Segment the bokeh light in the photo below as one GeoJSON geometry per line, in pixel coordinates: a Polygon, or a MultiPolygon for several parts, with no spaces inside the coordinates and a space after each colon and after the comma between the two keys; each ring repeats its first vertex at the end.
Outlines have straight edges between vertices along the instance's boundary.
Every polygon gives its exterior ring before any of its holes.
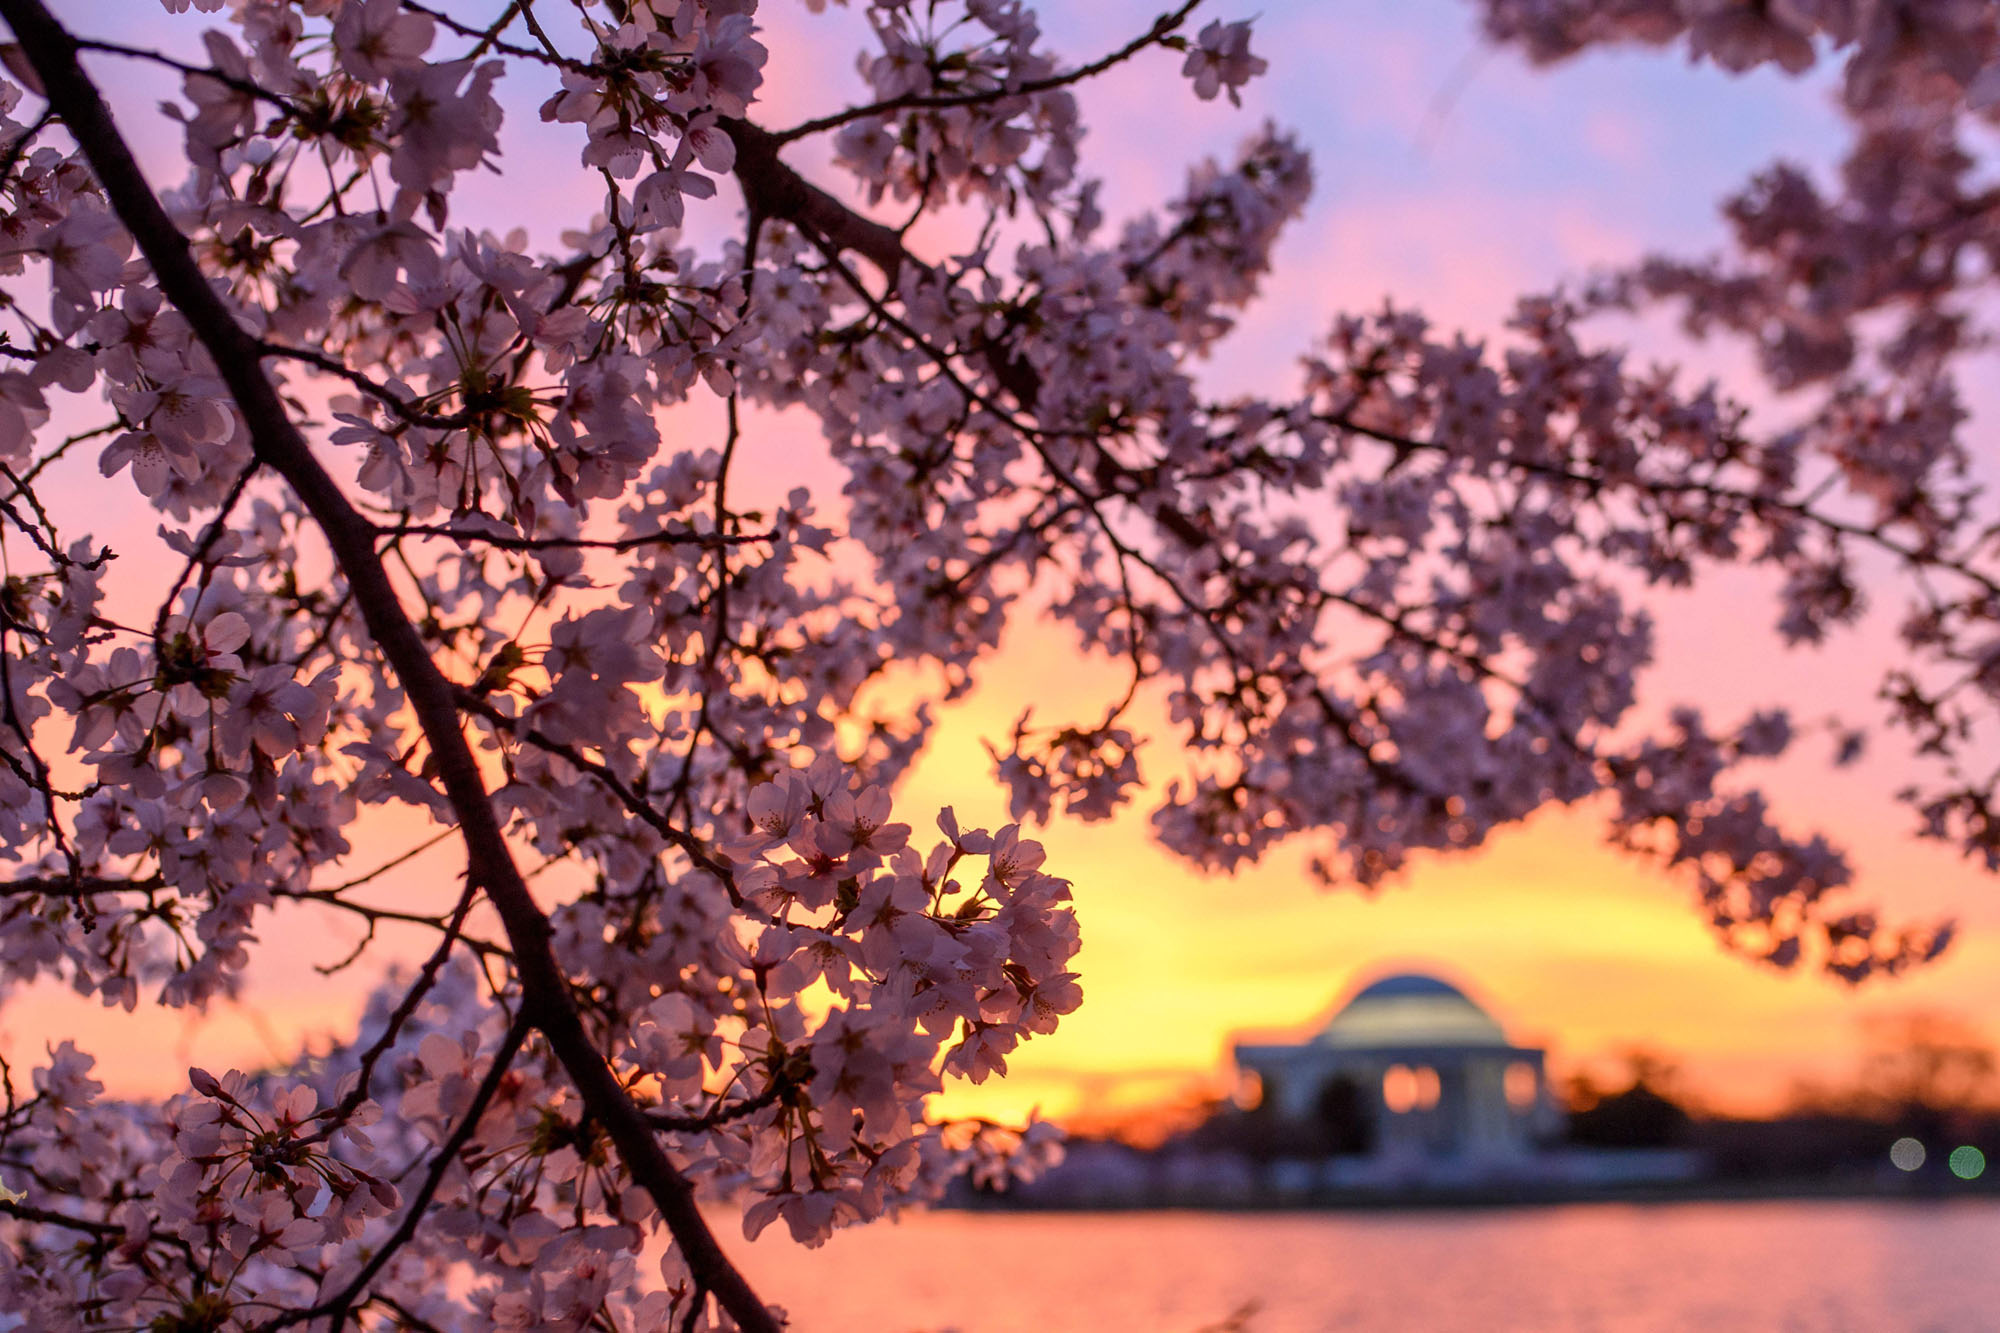
{"type": "Polygon", "coordinates": [[[1383,1101],[1389,1111],[1396,1114],[1406,1113],[1416,1108],[1420,1094],[1420,1086],[1416,1072],[1408,1066],[1396,1063],[1385,1072],[1383,1082],[1383,1101]]]}
{"type": "Polygon", "coordinates": [[[1948,1163],[1951,1172],[1961,1179],[1968,1180],[1976,1179],[1984,1172],[1986,1165],[1985,1154],[1978,1148],[1967,1144],[1954,1149],[1949,1156],[1948,1163]]]}
{"type": "Polygon", "coordinates": [[[1891,1163],[1900,1170],[1906,1172],[1914,1172],[1923,1166],[1927,1155],[1924,1145],[1917,1139],[1910,1137],[1901,1137],[1894,1142],[1889,1151],[1891,1163]]]}
{"type": "Polygon", "coordinates": [[[1518,1112],[1532,1111],[1540,1099],[1540,1077],[1535,1067],[1525,1062],[1515,1062],[1508,1065],[1503,1076],[1505,1096],[1510,1106],[1518,1112]]]}

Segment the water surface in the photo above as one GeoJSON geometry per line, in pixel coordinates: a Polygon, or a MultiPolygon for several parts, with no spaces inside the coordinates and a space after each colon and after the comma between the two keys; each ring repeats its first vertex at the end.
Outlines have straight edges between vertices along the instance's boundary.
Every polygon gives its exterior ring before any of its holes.
{"type": "Polygon", "coordinates": [[[1581,1205],[1527,1209],[1376,1213],[933,1213],[844,1232],[816,1252],[797,1248],[777,1225],[756,1244],[731,1246],[766,1298],[788,1306],[801,1333],[1197,1333],[1257,1302],[1243,1333],[1409,1333],[1426,1330],[1537,1333],[1985,1333],[2000,1329],[2000,1201],[1894,1202],[1868,1201],[1581,1205]]]}

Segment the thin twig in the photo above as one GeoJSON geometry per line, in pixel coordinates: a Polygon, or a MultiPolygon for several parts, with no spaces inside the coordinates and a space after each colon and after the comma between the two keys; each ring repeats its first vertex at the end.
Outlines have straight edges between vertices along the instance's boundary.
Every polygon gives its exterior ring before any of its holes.
{"type": "Polygon", "coordinates": [[[781,145],[861,119],[908,109],[937,109],[984,104],[1003,99],[1028,96],[1069,86],[1102,74],[1176,32],[1202,0],[1186,0],[1177,10],[1160,16],[1147,31],[1120,48],[1095,61],[1065,73],[984,90],[947,94],[908,94],[858,106],[811,120],[775,133],[774,138],[781,145]]]}

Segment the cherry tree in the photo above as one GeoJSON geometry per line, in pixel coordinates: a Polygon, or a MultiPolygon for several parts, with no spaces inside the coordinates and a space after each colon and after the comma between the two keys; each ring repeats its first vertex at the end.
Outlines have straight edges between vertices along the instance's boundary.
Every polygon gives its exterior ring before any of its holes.
{"type": "Polygon", "coordinates": [[[1978,304],[2000,252],[2000,195],[1979,180],[1974,144],[2000,91],[2000,12],[1987,0],[1485,0],[1486,31],[1542,62],[1606,42],[1666,44],[1732,69],[1841,59],[1853,146],[1835,191],[1778,166],[1727,203],[1737,245],[1712,261],[1648,260],[1580,291],[1526,297],[1504,342],[1467,341],[1400,307],[1333,319],[1288,398],[1209,398],[1189,370],[1253,297],[1312,180],[1299,144],[1269,125],[1146,215],[1108,223],[1081,150],[1075,86],[1131,60],[1230,100],[1264,68],[1247,23],[1182,5],[1088,64],[1057,57],[1019,0],[873,0],[866,101],[785,127],[762,119],[756,0],[197,0],[198,56],[120,43],[106,7],[0,0],[12,36],[0,89],[0,554],[0,972],[12,986],[53,978],[112,1006],[201,1006],[236,992],[262,920],[282,905],[361,923],[423,934],[423,964],[384,985],[348,1043],[286,1071],[191,1075],[163,1106],[111,1103],[72,1043],[6,1090],[0,1121],[0,1310],[33,1330],[775,1329],[784,1323],[733,1267],[698,1201],[735,1200],[750,1235],[779,1220],[802,1242],[932,1197],[954,1174],[1031,1172],[1055,1150],[1047,1126],[931,1121],[925,1101],[948,1078],[984,1079],[1080,1003],[1070,889],[1022,827],[962,828],[949,809],[898,823],[891,797],[944,703],[971,691],[1013,608],[1035,606],[1126,674],[1100,713],[1023,721],[994,750],[1015,820],[1095,819],[1142,798],[1166,847],[1225,871],[1303,837],[1328,882],[1379,883],[1419,851],[1469,848],[1548,805],[1600,798],[1618,841],[1686,876],[1720,938],[1751,957],[1860,979],[1934,958],[1950,933],[1853,905],[1837,847],[1778,827],[1741,765],[1785,751],[1802,729],[1778,708],[1723,723],[1683,706],[1660,733],[1634,725],[1636,680],[1653,656],[1644,592],[1735,563],[1775,570],[1781,633],[1811,643],[1858,619],[1874,566],[1909,603],[1885,718],[1935,757],[1937,780],[1908,793],[1926,833],[2000,865],[1988,716],[2000,689],[2000,529],[1981,507],[1953,368],[1985,339],[1978,304]],[[468,172],[507,169],[500,129],[529,89],[596,182],[554,254],[453,203],[468,172]],[[1594,314],[1663,303],[1697,335],[1747,338],[1802,423],[1766,431],[1716,389],[1632,365],[1583,327],[1594,314]],[[435,913],[369,895],[391,858],[355,845],[370,810],[414,809],[463,859],[453,903],[435,913]],[[838,492],[745,502],[744,432],[775,409],[817,422],[838,492]],[[184,162],[139,165],[102,91],[132,63],[174,71],[184,162]],[[82,459],[158,511],[161,558],[133,570],[59,478],[82,459]],[[1172,719],[1142,773],[1133,710],[1145,698],[1172,719]],[[924,252],[919,221],[969,217],[958,253],[924,252]],[[688,238],[702,209],[735,237],[704,249],[688,238]],[[712,434],[670,408],[713,406],[712,434]]]}

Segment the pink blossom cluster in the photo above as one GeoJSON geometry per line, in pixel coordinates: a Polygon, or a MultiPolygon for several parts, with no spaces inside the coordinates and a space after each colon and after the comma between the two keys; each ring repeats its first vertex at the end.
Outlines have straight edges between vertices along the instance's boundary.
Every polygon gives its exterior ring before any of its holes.
{"type": "Polygon", "coordinates": [[[1958,567],[1957,577],[1915,581],[1899,630],[1910,657],[1883,681],[1892,724],[1945,763],[1942,775],[1905,790],[1927,836],[1957,844],[1990,868],[2000,868],[2000,809],[1993,798],[1997,773],[1976,752],[1992,743],[1985,717],[2000,692],[1992,531],[1980,520],[1984,480],[1963,428],[1968,411],[1958,377],[1991,342],[1982,307],[2000,227],[2000,199],[1982,175],[1984,141],[2000,113],[2000,12],[1980,0],[1757,2],[1481,0],[1488,33],[1546,62],[1604,44],[1682,45],[1691,57],[1738,71],[1773,62],[1794,73],[1836,57],[1842,62],[1837,104],[1851,136],[1834,179],[1822,182],[1793,163],[1775,162],[1722,203],[1734,244],[1726,254],[1703,258],[1652,256],[1597,283],[1590,302],[1615,309],[1676,305],[1693,336],[1738,338],[1754,353],[1769,384],[1796,404],[1800,424],[1784,438],[1796,493],[1844,492],[1843,530],[1816,530],[1797,513],[1766,502],[1768,514],[1789,529],[1779,555],[1789,573],[1780,628],[1790,639],[1819,642],[1830,625],[1862,613],[1866,568],[1855,557],[1871,547],[1904,572],[1941,558],[1958,567]]]}

